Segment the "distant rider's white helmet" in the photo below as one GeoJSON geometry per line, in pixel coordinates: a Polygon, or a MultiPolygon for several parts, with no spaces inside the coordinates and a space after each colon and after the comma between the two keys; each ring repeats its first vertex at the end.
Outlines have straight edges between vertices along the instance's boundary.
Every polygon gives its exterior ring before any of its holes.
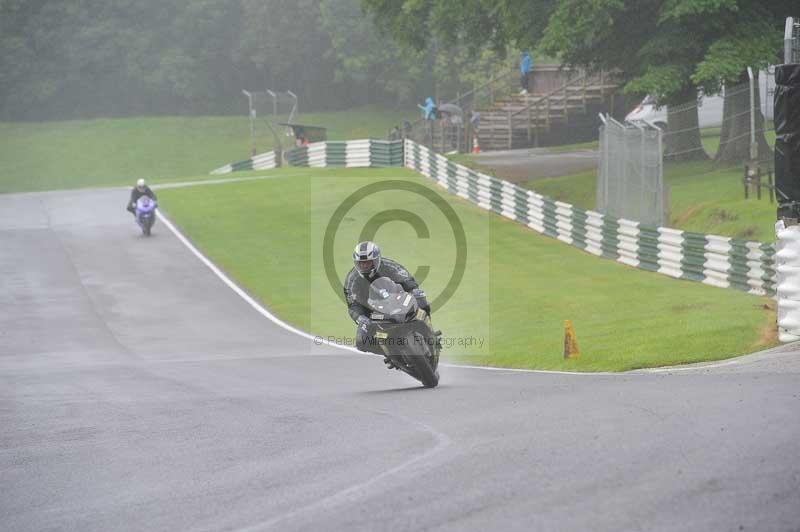
{"type": "Polygon", "coordinates": [[[359,243],[355,248],[353,254],[354,265],[358,273],[363,277],[372,280],[379,268],[381,263],[381,255],[380,248],[373,242],[369,241],[365,241],[359,243]]]}
{"type": "Polygon", "coordinates": [[[141,191],[143,191],[146,185],[146,181],[142,178],[141,178],[137,180],[136,187],[141,191]]]}

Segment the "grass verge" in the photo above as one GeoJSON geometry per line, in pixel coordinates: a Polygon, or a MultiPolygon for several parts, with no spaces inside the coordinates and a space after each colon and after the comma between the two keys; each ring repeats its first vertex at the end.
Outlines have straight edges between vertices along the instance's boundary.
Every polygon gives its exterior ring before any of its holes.
{"type": "MultiPolygon", "coordinates": [[[[250,156],[250,126],[247,116],[231,117],[155,117],[27,123],[0,123],[0,193],[127,184],[140,177],[156,180],[173,180],[182,176],[206,174],[211,170],[228,163],[246,159],[250,156]]],[[[297,118],[299,122],[328,127],[328,137],[332,140],[373,137],[383,139],[390,127],[400,122],[411,113],[387,111],[366,107],[337,113],[302,114],[297,118]]],[[[261,152],[272,148],[274,141],[264,122],[258,119],[256,148],[261,152]]],[[[285,117],[277,117],[274,122],[285,121],[285,117]]]]}
{"type": "MultiPolygon", "coordinates": [[[[354,328],[337,293],[329,286],[321,253],[324,234],[333,213],[349,195],[363,187],[394,180],[424,188],[445,199],[465,230],[467,255],[463,280],[445,306],[434,306],[434,322],[452,342],[446,353],[451,360],[495,366],[587,371],[618,370],[721,359],[773,345],[774,304],[769,299],[670,278],[602,260],[478,208],[449,194],[408,170],[392,169],[308,169],[303,176],[287,176],[261,181],[165,190],[160,193],[162,207],[205,253],[284,320],[315,333],[340,338],[351,336],[354,328]],[[582,356],[575,360],[562,360],[564,319],[573,320],[582,356]],[[457,343],[468,338],[483,339],[486,344],[469,346],[457,343]]],[[[423,285],[434,301],[447,285],[457,253],[450,224],[424,195],[404,192],[377,192],[345,213],[333,244],[333,261],[341,278],[349,268],[352,244],[372,232],[386,253],[425,278],[423,285]],[[405,219],[418,218],[428,227],[419,234],[405,219]]]]}

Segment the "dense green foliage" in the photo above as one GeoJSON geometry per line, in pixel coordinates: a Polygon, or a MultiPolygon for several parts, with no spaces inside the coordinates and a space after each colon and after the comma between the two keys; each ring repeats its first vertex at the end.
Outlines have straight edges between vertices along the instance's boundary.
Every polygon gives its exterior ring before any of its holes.
{"type": "MultiPolygon", "coordinates": [[[[424,48],[430,40],[440,39],[447,43],[461,42],[468,48],[488,46],[501,51],[511,44],[519,48],[535,48],[568,64],[618,71],[626,92],[636,95],[652,94],[663,104],[673,106],[692,101],[701,88],[708,94],[717,93],[723,85],[733,86],[747,80],[746,67],[760,68],[779,62],[783,21],[796,7],[796,0],[595,0],[467,0],[434,0],[426,1],[362,0],[367,10],[378,15],[382,27],[392,33],[398,41],[414,49],[424,48]]],[[[727,162],[735,162],[749,157],[749,123],[746,116],[748,103],[747,98],[726,100],[726,117],[731,117],[730,126],[723,130],[720,158],[727,162]],[[728,139],[745,139],[729,143],[728,139]]],[[[667,150],[681,158],[703,158],[696,113],[670,113],[670,129],[676,132],[667,150]]],[[[762,134],[758,133],[760,148],[759,157],[768,156],[762,134]]]]}
{"type": "Polygon", "coordinates": [[[433,40],[439,39],[448,44],[458,43],[475,50],[488,46],[503,52],[510,44],[520,49],[537,48],[567,63],[621,71],[630,91],[655,94],[664,102],[685,103],[680,99],[687,86],[700,86],[710,93],[717,92],[722,83],[735,81],[748,66],[759,68],[778,61],[784,19],[795,6],[795,2],[784,0],[765,2],[758,0],[596,0],[589,2],[582,0],[433,0],[427,1],[361,0],[366,9],[376,14],[380,27],[408,48],[423,49],[433,40]]]}

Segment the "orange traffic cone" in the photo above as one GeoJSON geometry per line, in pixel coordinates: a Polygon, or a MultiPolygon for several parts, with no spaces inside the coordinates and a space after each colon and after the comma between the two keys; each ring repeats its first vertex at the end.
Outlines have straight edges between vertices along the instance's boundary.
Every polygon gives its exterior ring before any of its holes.
{"type": "Polygon", "coordinates": [[[480,153],[480,149],[477,135],[473,135],[473,143],[472,154],[476,154],[480,153]]]}
{"type": "Polygon", "coordinates": [[[564,350],[564,359],[578,358],[580,355],[576,337],[571,320],[565,320],[565,327],[564,350]]]}

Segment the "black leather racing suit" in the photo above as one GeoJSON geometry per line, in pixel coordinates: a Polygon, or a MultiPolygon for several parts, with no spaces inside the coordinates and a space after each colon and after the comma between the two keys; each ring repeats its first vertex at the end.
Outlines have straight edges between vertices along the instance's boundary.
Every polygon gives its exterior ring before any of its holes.
{"type": "Polygon", "coordinates": [[[156,201],[157,201],[156,195],[149,187],[145,185],[144,190],[140,191],[137,186],[132,188],[130,199],[126,208],[131,213],[135,214],[136,210],[136,203],[139,198],[143,196],[147,196],[156,201]]]}
{"type": "MultiPolygon", "coordinates": [[[[371,282],[381,277],[386,277],[398,284],[407,292],[413,294],[416,298],[419,306],[430,315],[430,307],[424,293],[419,289],[419,285],[411,274],[400,264],[388,258],[381,258],[380,266],[370,280],[363,277],[353,268],[345,278],[343,289],[350,317],[358,324],[361,316],[369,318],[371,312],[362,302],[367,302],[371,282]]],[[[366,341],[368,337],[363,329],[357,328],[356,347],[362,351],[368,351],[382,354],[378,346],[372,348],[366,341]]]]}

